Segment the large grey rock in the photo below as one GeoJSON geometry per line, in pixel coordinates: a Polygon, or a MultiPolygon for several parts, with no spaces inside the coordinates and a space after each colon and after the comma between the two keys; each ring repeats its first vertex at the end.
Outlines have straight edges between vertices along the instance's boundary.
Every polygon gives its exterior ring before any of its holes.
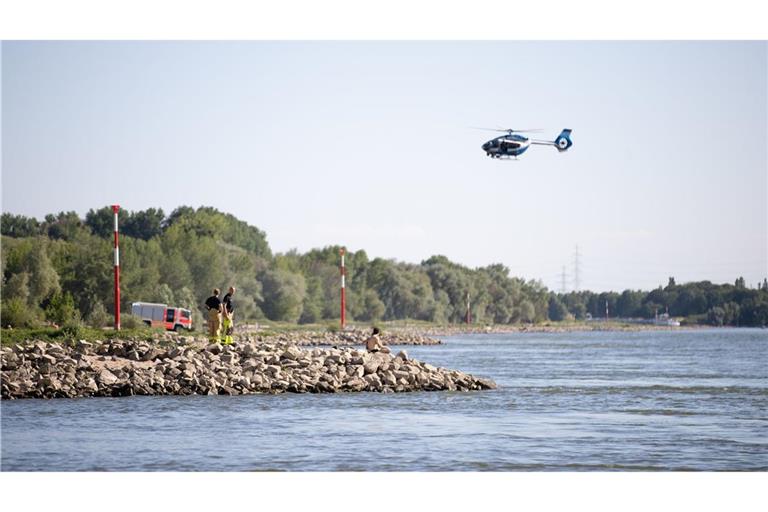
{"type": "Polygon", "coordinates": [[[98,379],[101,384],[107,385],[111,385],[117,383],[119,379],[108,369],[103,369],[98,375],[98,379]]]}
{"type": "Polygon", "coordinates": [[[283,359],[296,360],[303,356],[303,352],[297,347],[293,346],[289,346],[282,354],[281,356],[283,359]]]}

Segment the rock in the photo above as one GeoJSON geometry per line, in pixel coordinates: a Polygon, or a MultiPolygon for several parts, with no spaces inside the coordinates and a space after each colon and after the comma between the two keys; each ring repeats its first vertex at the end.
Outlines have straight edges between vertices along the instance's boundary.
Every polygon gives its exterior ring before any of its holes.
{"type": "Polygon", "coordinates": [[[381,375],[380,376],[380,377],[383,383],[389,385],[393,386],[396,385],[396,379],[393,373],[388,371],[381,375]]]}
{"type": "Polygon", "coordinates": [[[482,378],[477,378],[476,380],[480,387],[480,389],[497,389],[497,386],[493,380],[482,378]]]}
{"type": "Polygon", "coordinates": [[[168,352],[168,356],[170,359],[174,359],[182,355],[184,350],[178,347],[174,347],[171,351],[168,352]]]}
{"type": "Polygon", "coordinates": [[[235,345],[223,347],[217,343],[205,345],[202,339],[195,344],[185,347],[174,346],[166,352],[144,341],[109,340],[99,344],[96,350],[83,340],[67,346],[37,342],[2,350],[2,398],[92,396],[118,396],[168,394],[215,394],[364,391],[401,392],[424,390],[448,390],[495,389],[495,382],[459,372],[441,369],[412,359],[403,350],[396,356],[386,353],[371,353],[348,346],[363,341],[366,336],[348,332],[340,337],[323,332],[323,339],[339,344],[331,348],[300,349],[297,345],[306,338],[303,334],[287,334],[251,342],[244,340],[235,345]],[[94,367],[90,362],[93,352],[99,353],[98,359],[109,364],[109,368],[94,367]],[[143,364],[137,361],[156,363],[143,364]]]}
{"type": "Polygon", "coordinates": [[[281,358],[291,360],[296,360],[302,357],[303,353],[298,347],[290,346],[282,353],[281,358]]]}
{"type": "Polygon", "coordinates": [[[115,384],[119,380],[113,373],[106,369],[103,369],[98,375],[98,379],[100,383],[106,385],[110,385],[115,384]]]}
{"type": "Polygon", "coordinates": [[[156,359],[157,359],[164,353],[154,348],[151,348],[145,352],[141,357],[140,360],[143,361],[150,361],[156,359]]]}
{"type": "Polygon", "coordinates": [[[237,359],[236,355],[232,353],[223,353],[220,358],[221,362],[228,365],[230,364],[237,359]]]}

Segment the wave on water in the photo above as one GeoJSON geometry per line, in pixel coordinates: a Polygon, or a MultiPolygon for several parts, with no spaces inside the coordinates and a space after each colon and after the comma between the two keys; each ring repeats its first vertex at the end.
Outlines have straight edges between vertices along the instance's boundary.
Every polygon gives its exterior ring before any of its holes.
{"type": "Polygon", "coordinates": [[[619,385],[613,386],[510,386],[517,390],[531,391],[546,394],[618,394],[644,392],[675,393],[708,394],[739,394],[768,396],[768,388],[762,388],[739,386],[676,386],[655,384],[644,386],[639,385],[623,386],[619,385]]]}

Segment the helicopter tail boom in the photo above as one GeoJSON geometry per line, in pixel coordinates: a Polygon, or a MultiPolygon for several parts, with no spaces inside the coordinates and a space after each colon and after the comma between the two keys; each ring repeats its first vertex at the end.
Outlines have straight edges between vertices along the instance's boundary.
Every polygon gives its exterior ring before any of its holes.
{"type": "Polygon", "coordinates": [[[550,145],[556,147],[557,150],[561,152],[568,150],[573,144],[570,138],[570,135],[572,131],[571,129],[563,129],[556,139],[554,141],[536,140],[530,140],[531,144],[546,145],[550,145]]]}

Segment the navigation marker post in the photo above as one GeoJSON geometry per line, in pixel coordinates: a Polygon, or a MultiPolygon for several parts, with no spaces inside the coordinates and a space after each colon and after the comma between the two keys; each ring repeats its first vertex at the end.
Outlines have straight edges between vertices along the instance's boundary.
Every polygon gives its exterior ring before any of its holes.
{"type": "Polygon", "coordinates": [[[467,291],[466,298],[466,324],[471,324],[471,313],[470,300],[470,296],[469,291],[467,291]]]}
{"type": "Polygon", "coordinates": [[[340,248],[341,266],[340,264],[341,286],[341,306],[340,319],[341,329],[343,330],[345,326],[345,276],[346,272],[345,267],[345,252],[344,248],[340,248]]]}
{"type": "Polygon", "coordinates": [[[118,228],[118,213],[120,208],[119,205],[112,205],[112,209],[114,214],[114,286],[115,300],[114,298],[115,306],[115,318],[114,322],[115,330],[120,331],[120,297],[119,274],[119,251],[118,228]]]}

